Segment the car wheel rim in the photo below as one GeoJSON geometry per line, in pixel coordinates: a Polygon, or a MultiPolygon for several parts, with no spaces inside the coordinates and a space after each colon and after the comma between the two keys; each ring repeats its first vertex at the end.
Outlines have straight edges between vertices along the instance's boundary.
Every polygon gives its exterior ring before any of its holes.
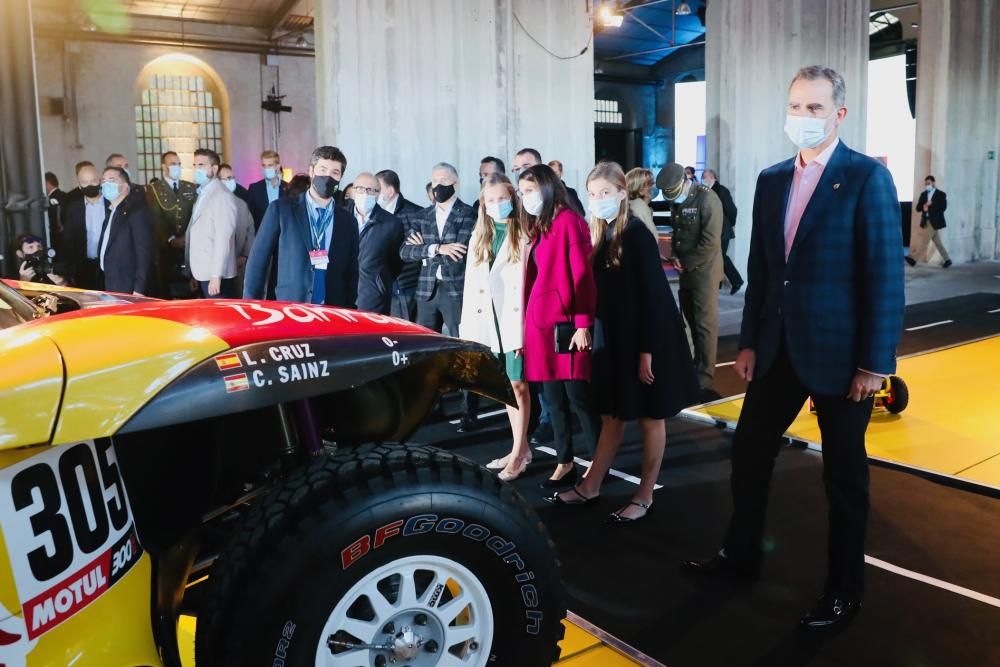
{"type": "Polygon", "coordinates": [[[316,667],[482,667],[487,664],[491,648],[494,626],[493,611],[485,588],[477,576],[456,561],[436,556],[424,555],[395,560],[376,569],[361,579],[338,601],[321,633],[315,663],[316,667]]]}

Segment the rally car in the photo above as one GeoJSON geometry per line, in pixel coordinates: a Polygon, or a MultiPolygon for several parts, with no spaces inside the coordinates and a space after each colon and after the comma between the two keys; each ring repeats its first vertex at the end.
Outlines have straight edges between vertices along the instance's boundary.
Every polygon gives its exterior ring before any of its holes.
{"type": "Polygon", "coordinates": [[[513,490],[470,461],[435,448],[404,445],[440,393],[464,387],[508,404],[513,399],[506,376],[485,347],[439,335],[410,323],[374,314],[309,305],[256,301],[165,301],[20,283],[0,284],[0,665],[99,667],[180,665],[176,630],[181,613],[197,616],[195,651],[198,666],[424,666],[547,665],[557,659],[565,608],[554,549],[538,519],[513,490]]]}

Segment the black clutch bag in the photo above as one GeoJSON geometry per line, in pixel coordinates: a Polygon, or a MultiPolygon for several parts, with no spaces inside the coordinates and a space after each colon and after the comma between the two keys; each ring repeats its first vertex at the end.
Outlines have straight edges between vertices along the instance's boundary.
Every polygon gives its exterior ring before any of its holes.
{"type": "Polygon", "coordinates": [[[555,324],[554,334],[555,342],[555,349],[557,354],[565,354],[571,352],[570,345],[572,339],[577,329],[576,325],[572,320],[565,322],[559,322],[555,324]]]}

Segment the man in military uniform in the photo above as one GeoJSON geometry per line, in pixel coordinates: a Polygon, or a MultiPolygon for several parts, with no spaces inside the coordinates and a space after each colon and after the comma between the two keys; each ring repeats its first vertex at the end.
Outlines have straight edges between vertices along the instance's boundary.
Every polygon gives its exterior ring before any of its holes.
{"type": "Polygon", "coordinates": [[[657,185],[671,204],[672,247],[673,253],[671,260],[680,275],[679,299],[682,311],[691,330],[694,347],[694,361],[704,399],[717,398],[713,385],[717,348],[718,311],[718,287],[723,275],[723,263],[721,251],[721,236],[724,216],[721,201],[711,189],[685,178],[684,168],[680,164],[672,163],[663,168],[656,177],[657,185]]]}
{"type": "Polygon", "coordinates": [[[146,188],[157,251],[156,256],[157,268],[162,296],[169,298],[190,298],[192,294],[190,279],[185,273],[185,236],[197,195],[196,185],[181,179],[181,163],[177,153],[170,150],[161,156],[162,177],[146,188]]]}

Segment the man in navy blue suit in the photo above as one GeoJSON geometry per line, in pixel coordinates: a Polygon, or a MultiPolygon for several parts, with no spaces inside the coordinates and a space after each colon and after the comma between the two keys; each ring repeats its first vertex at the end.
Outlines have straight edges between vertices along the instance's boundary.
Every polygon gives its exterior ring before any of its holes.
{"type": "Polygon", "coordinates": [[[282,180],[281,162],[279,154],[272,150],[266,150],[261,153],[261,168],[264,179],[251,183],[248,189],[248,206],[254,220],[255,230],[259,229],[269,205],[274,201],[288,194],[288,184],[282,180]]]}
{"type": "Polygon", "coordinates": [[[849,149],[837,136],[846,115],[844,78],[829,68],[814,66],[800,69],[790,85],[785,132],[800,149],[795,157],[764,170],[758,177],[754,205],[747,288],[736,371],[749,385],[733,442],[731,486],[734,508],[722,550],[709,559],[685,563],[688,569],[700,573],[757,576],[760,570],[765,512],[774,463],[782,437],[809,395],[815,401],[822,438],[825,489],[829,504],[828,573],[821,601],[800,622],[805,629],[826,629],[848,621],[860,607],[864,581],[864,545],[869,505],[869,481],[865,436],[873,405],[872,395],[895,369],[897,345],[901,334],[904,300],[899,204],[891,176],[882,163],[849,149]]]}
{"type": "Polygon", "coordinates": [[[268,290],[268,273],[273,269],[276,273],[274,292],[277,300],[356,308],[359,276],[359,227],[347,211],[335,204],[334,197],[346,165],[346,157],[337,147],[323,146],[314,150],[311,156],[309,171],[311,186],[306,192],[296,197],[279,198],[268,207],[247,260],[243,297],[251,299],[264,299],[268,290]]]}

